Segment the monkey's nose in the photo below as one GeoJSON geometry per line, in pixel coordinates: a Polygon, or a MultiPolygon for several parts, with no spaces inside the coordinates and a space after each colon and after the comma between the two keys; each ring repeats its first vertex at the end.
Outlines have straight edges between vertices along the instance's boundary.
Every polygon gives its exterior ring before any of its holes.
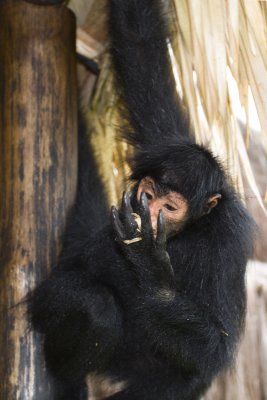
{"type": "Polygon", "coordinates": [[[156,236],[157,232],[157,216],[156,218],[152,217],[151,218],[151,223],[154,236],[156,236]]]}
{"type": "Polygon", "coordinates": [[[157,231],[157,222],[159,210],[158,211],[157,207],[150,207],[150,211],[151,223],[153,231],[154,236],[156,235],[157,231]]]}

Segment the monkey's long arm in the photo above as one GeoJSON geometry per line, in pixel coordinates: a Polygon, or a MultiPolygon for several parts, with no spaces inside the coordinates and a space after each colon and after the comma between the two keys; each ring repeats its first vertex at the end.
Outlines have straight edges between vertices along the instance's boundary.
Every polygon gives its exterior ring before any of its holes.
{"type": "Polygon", "coordinates": [[[129,115],[129,120],[135,132],[128,133],[126,138],[137,147],[145,149],[154,144],[177,142],[179,133],[181,135],[189,131],[187,119],[183,115],[178,102],[173,74],[170,63],[167,44],[168,34],[167,23],[163,16],[162,3],[158,0],[109,0],[109,28],[111,40],[111,50],[117,79],[120,85],[129,115]]]}

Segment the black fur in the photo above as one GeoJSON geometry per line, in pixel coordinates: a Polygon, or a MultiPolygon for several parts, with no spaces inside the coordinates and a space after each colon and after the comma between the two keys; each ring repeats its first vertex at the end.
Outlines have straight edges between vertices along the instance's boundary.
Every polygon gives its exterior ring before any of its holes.
{"type": "MultiPolygon", "coordinates": [[[[190,137],[188,120],[184,115],[177,99],[168,54],[166,40],[168,31],[159,0],[109,0],[111,48],[116,74],[127,109],[132,131],[126,133],[127,138],[136,148],[132,179],[137,182],[132,194],[132,206],[137,207],[135,196],[139,180],[145,176],[151,176],[157,183],[183,194],[189,202],[190,221],[183,230],[167,243],[171,267],[162,242],[156,249],[145,223],[142,229],[147,229],[146,240],[126,247],[118,240],[110,224],[103,226],[107,212],[101,187],[97,178],[85,196],[83,191],[68,230],[61,259],[49,278],[36,289],[29,300],[29,314],[34,328],[44,334],[44,345],[47,367],[56,378],[75,383],[82,381],[88,373],[102,373],[125,383],[127,388],[109,398],[115,400],[197,400],[218,373],[231,364],[241,332],[246,307],[244,275],[247,261],[252,249],[253,223],[240,201],[217,160],[204,148],[195,144],[190,137]],[[207,199],[216,192],[223,196],[218,205],[207,214],[207,199]],[[101,193],[96,204],[90,201],[93,194],[101,193]],[[102,212],[96,215],[99,206],[102,212]]],[[[82,177],[82,188],[87,178],[82,177]]],[[[147,215],[143,209],[143,222],[147,215]]]]}
{"type": "Polygon", "coordinates": [[[109,0],[109,20],[111,43],[110,50],[112,54],[118,82],[122,89],[122,95],[128,108],[128,118],[134,130],[126,133],[126,139],[138,148],[149,149],[155,145],[179,143],[180,139],[189,140],[188,135],[190,130],[188,118],[180,106],[176,92],[176,88],[170,63],[166,40],[168,36],[167,20],[162,17],[161,2],[156,0],[109,0]]]}

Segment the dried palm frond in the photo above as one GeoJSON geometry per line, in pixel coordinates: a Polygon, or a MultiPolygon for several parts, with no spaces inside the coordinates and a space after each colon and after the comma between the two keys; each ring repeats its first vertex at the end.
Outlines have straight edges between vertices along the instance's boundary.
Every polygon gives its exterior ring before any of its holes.
{"type": "Polygon", "coordinates": [[[174,41],[171,56],[175,73],[179,78],[182,94],[189,108],[198,141],[207,145],[223,160],[233,179],[239,191],[243,192],[242,170],[251,189],[263,208],[263,200],[256,183],[250,164],[245,145],[249,143],[251,133],[250,102],[255,102],[260,128],[262,143],[267,152],[267,52],[266,41],[267,37],[266,8],[257,0],[203,0],[173,0],[177,18],[177,40],[174,41]],[[246,130],[246,140],[242,134],[237,109],[237,103],[245,116],[246,130]],[[248,96],[251,90],[252,96],[248,96]]]}

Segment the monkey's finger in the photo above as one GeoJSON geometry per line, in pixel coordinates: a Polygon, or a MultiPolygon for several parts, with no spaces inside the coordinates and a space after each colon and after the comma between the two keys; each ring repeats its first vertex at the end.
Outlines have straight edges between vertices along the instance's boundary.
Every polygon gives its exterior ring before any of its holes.
{"type": "Polygon", "coordinates": [[[112,206],[111,209],[111,219],[112,225],[116,233],[118,239],[122,241],[123,239],[124,241],[125,237],[123,226],[120,220],[118,211],[115,206],[112,206]]]}
{"type": "Polygon", "coordinates": [[[130,212],[130,213],[132,212],[132,208],[130,203],[130,199],[128,193],[129,192],[124,191],[123,193],[121,205],[121,210],[124,212],[130,212]]]}
{"type": "Polygon", "coordinates": [[[163,248],[165,249],[166,245],[166,230],[164,216],[164,215],[161,209],[158,214],[157,225],[157,232],[156,243],[158,247],[163,248]]]}
{"type": "Polygon", "coordinates": [[[151,221],[150,210],[148,205],[148,201],[145,193],[143,192],[141,193],[140,210],[140,214],[142,222],[142,232],[144,237],[149,238],[153,237],[153,231],[151,221]]]}
{"type": "Polygon", "coordinates": [[[138,226],[132,215],[133,211],[131,205],[129,196],[127,192],[124,192],[123,194],[121,207],[120,212],[120,217],[122,222],[125,227],[127,234],[133,235],[135,233],[138,226]]]}

